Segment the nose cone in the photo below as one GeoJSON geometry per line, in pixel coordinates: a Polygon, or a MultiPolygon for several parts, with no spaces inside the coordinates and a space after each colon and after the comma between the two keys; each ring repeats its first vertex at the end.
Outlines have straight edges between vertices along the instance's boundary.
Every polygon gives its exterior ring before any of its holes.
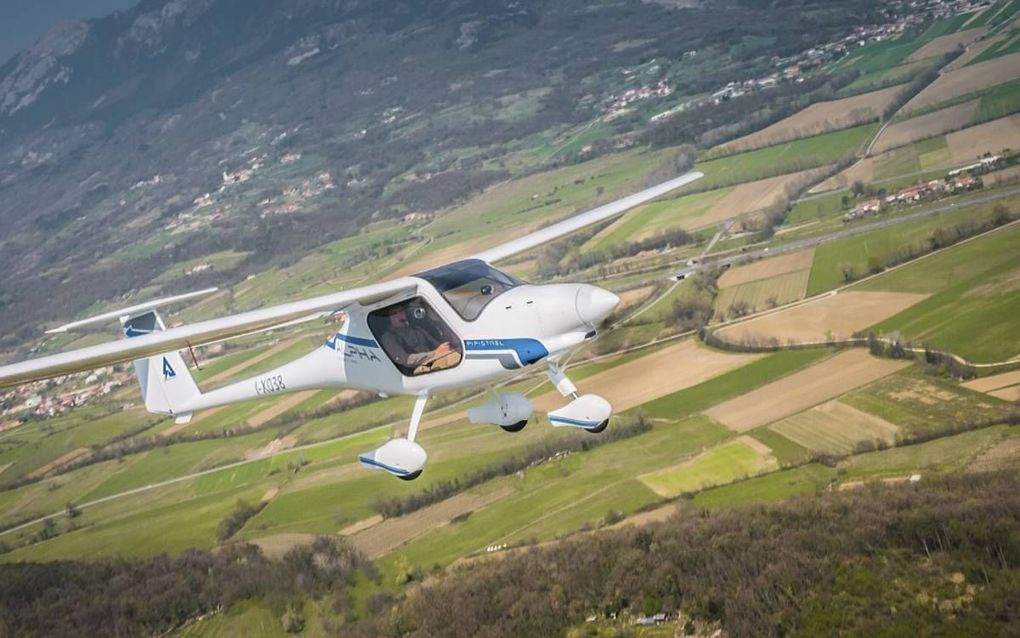
{"type": "Polygon", "coordinates": [[[611,292],[593,285],[581,284],[576,297],[576,308],[581,321],[590,326],[595,327],[604,321],[620,302],[620,298],[611,292]]]}

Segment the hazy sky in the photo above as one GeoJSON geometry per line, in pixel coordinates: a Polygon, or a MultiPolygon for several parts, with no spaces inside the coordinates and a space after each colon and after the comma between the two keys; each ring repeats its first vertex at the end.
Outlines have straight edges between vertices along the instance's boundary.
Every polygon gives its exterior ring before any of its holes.
{"type": "Polygon", "coordinates": [[[12,55],[31,46],[43,33],[56,24],[67,19],[94,17],[105,15],[114,11],[137,4],[138,0],[0,0],[0,64],[5,63],[12,55]]]}

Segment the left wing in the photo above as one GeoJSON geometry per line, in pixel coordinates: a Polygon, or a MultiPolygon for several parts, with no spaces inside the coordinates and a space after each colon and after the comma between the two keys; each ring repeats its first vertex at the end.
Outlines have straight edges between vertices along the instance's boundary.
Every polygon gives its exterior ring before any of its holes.
{"type": "MultiPolygon", "coordinates": [[[[196,323],[71,351],[38,358],[0,367],[0,388],[134,360],[264,330],[318,314],[334,312],[355,302],[370,303],[398,294],[417,291],[417,281],[407,276],[389,281],[304,300],[196,323]]],[[[118,312],[106,314],[116,318],[118,312]]]]}

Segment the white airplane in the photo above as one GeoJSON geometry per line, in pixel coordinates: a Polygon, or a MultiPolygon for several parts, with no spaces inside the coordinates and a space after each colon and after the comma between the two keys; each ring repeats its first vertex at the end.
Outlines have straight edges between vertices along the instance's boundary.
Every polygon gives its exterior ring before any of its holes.
{"type": "Polygon", "coordinates": [[[703,177],[694,171],[459,261],[413,275],[323,296],[168,329],[155,309],[209,292],[204,291],[160,299],[63,325],[48,332],[65,332],[84,325],[119,319],[126,339],[34,359],[0,367],[0,388],[133,360],[146,410],[175,417],[178,422],[188,422],[196,411],[255,398],[308,389],[353,388],[389,395],[414,395],[415,401],[406,437],[390,439],[379,448],[359,455],[360,463],[409,481],[420,476],[428,456],[415,439],[428,398],[438,392],[487,385],[493,399],[467,412],[471,422],[494,424],[509,432],[521,431],[533,413],[532,403],[520,392],[495,393],[490,383],[516,373],[518,369],[545,361],[549,379],[569,403],[547,415],[553,426],[571,426],[598,434],[606,428],[613,410],[608,400],[593,394],[580,395],[558,363],[568,351],[596,335],[597,328],[620,302],[615,294],[590,284],[527,284],[494,268],[491,264],[612,217],[703,177]],[[321,348],[277,368],[208,392],[200,391],[178,350],[311,319],[343,315],[339,329],[321,348]]]}

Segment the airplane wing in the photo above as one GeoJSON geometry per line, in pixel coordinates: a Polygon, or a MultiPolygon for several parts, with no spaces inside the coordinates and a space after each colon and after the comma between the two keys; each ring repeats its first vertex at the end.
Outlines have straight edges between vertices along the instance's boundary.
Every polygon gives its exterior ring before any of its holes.
{"type": "MultiPolygon", "coordinates": [[[[139,359],[192,346],[202,345],[279,326],[315,315],[337,311],[355,302],[370,303],[401,293],[411,293],[417,289],[417,281],[408,276],[393,280],[299,301],[177,327],[162,331],[42,357],[0,367],[0,388],[139,359]]],[[[119,313],[107,313],[114,317],[119,313]]]]}
{"type": "MultiPolygon", "coordinates": [[[[0,367],[0,388],[134,360],[189,347],[207,344],[313,318],[318,314],[334,312],[354,302],[371,303],[401,293],[410,293],[417,289],[417,280],[411,277],[402,277],[385,282],[230,316],[199,322],[139,336],[29,360],[0,367]]],[[[693,172],[670,180],[472,256],[491,263],[530,249],[617,215],[703,177],[703,173],[693,172]]],[[[201,291],[107,313],[94,318],[73,322],[49,332],[62,332],[71,328],[113,318],[156,305],[175,302],[210,291],[201,291]]]]}
{"type": "Polygon", "coordinates": [[[585,213],[579,214],[519,238],[474,255],[473,258],[493,263],[511,256],[539,246],[601,221],[606,220],[621,214],[634,207],[648,202],[669,192],[691,183],[703,177],[703,172],[691,172],[602,206],[585,213]]]}

